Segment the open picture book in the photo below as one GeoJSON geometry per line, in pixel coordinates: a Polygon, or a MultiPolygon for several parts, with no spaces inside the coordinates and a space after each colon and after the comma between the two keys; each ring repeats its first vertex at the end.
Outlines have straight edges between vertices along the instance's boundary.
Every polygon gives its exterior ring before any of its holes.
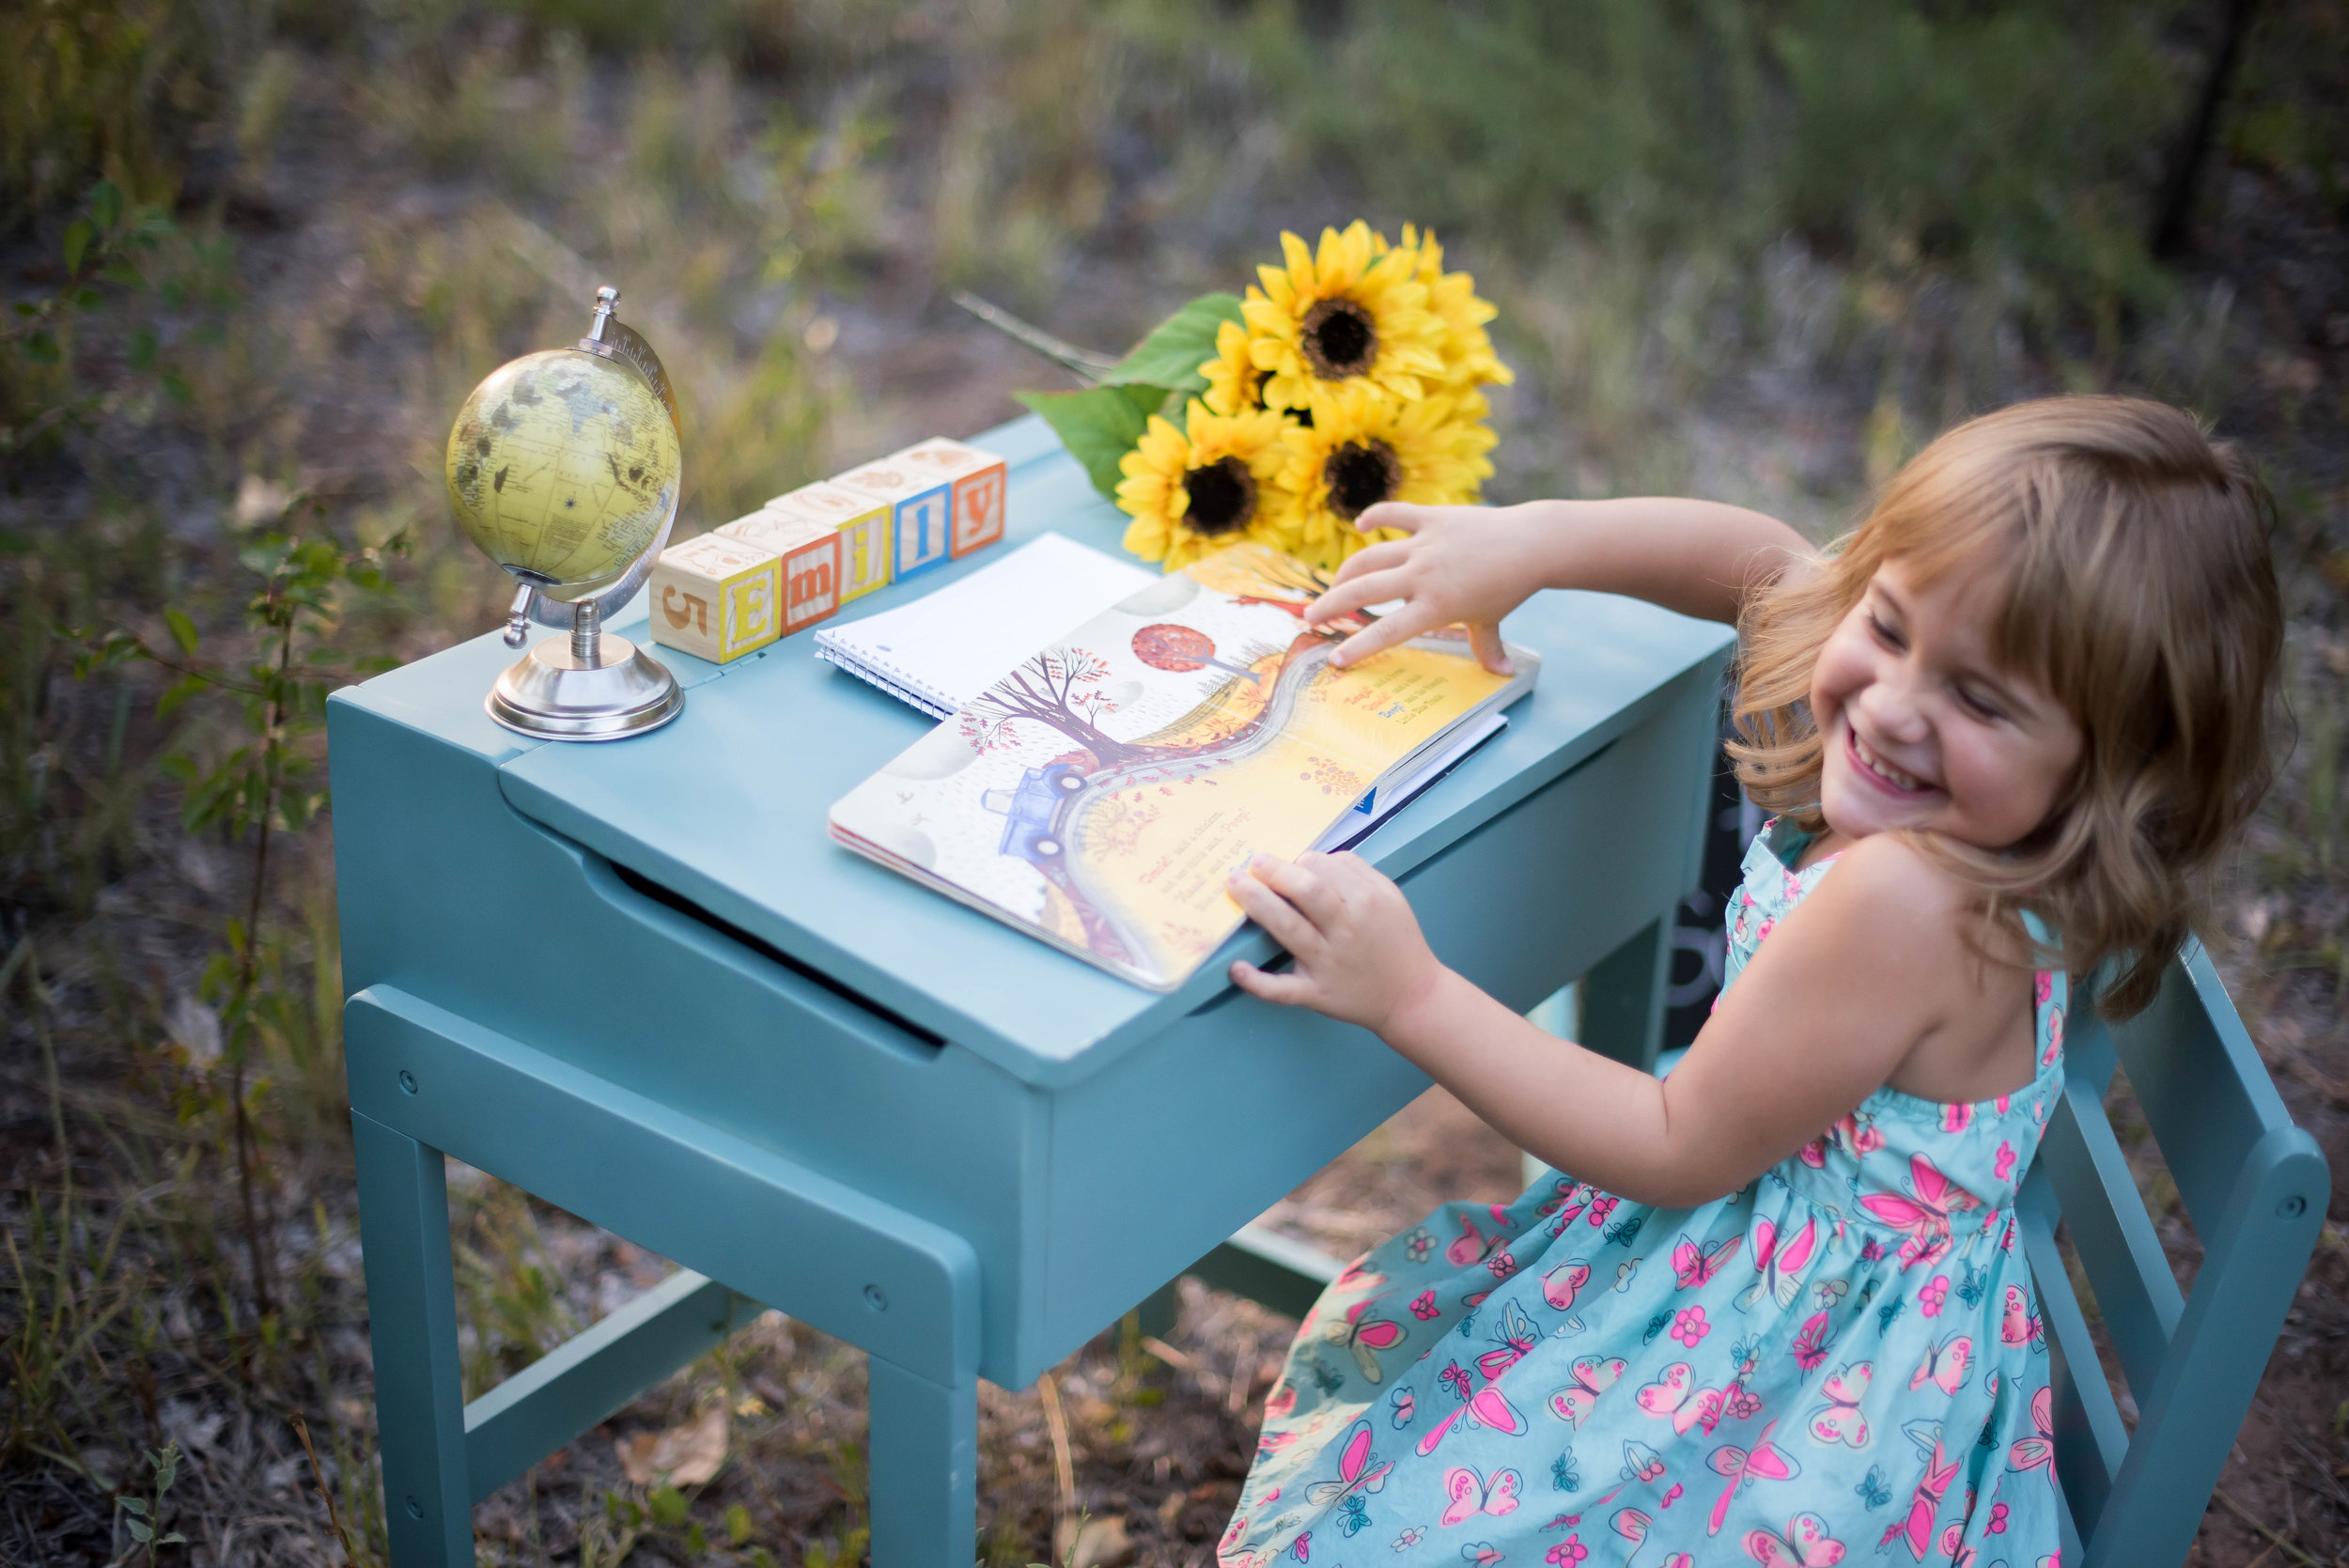
{"type": "Polygon", "coordinates": [[[1532,687],[1539,658],[1512,645],[1513,676],[1491,674],[1473,659],[1463,629],[1415,638],[1341,673],[1329,667],[1330,652],[1371,617],[1351,614],[1324,630],[1306,628],[1302,612],[1328,586],[1328,574],[1254,545],[1235,547],[1143,586],[1024,659],[830,810],[831,832],[842,844],[1078,956],[1156,991],[1177,986],[1244,921],[1224,878],[1258,853],[1286,858],[1351,842],[1502,724],[1499,710],[1532,687]]]}

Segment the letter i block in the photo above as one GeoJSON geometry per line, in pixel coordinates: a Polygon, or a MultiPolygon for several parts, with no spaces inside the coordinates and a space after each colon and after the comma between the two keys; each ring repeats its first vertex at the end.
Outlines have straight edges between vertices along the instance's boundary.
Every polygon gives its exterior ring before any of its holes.
{"type": "Polygon", "coordinates": [[[822,519],[834,525],[841,537],[842,564],[841,601],[844,605],[893,581],[894,557],[891,506],[832,483],[814,483],[768,502],[768,507],[795,511],[822,519]]]}
{"type": "Polygon", "coordinates": [[[772,551],[780,557],[783,586],[782,635],[790,635],[830,617],[840,606],[842,536],[831,523],[771,502],[761,510],[720,528],[716,533],[772,551]]]}
{"type": "Polygon", "coordinates": [[[850,491],[886,503],[892,507],[893,575],[899,581],[950,559],[951,489],[932,475],[883,458],[838,476],[832,483],[850,491]]]}
{"type": "Polygon", "coordinates": [[[710,533],[664,550],[649,577],[647,588],[652,603],[650,625],[656,642],[722,664],[774,641],[780,634],[783,599],[782,561],[776,551],[755,543],[710,533]]]}
{"type": "Polygon", "coordinates": [[[931,474],[949,483],[951,494],[950,553],[957,559],[1003,536],[1007,486],[1006,467],[1002,458],[941,436],[908,448],[888,459],[916,473],[931,474]]]}

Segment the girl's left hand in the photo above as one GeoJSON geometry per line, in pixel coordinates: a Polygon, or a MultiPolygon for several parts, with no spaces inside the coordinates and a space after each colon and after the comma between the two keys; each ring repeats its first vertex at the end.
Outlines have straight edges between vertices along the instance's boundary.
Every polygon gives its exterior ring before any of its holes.
{"type": "Polygon", "coordinates": [[[1286,1005],[1302,1005],[1384,1034],[1401,1014],[1432,991],[1444,970],[1428,947],[1405,896],[1397,886],[1351,851],[1332,855],[1310,851],[1293,862],[1261,855],[1226,884],[1232,898],[1294,957],[1294,969],[1286,973],[1271,973],[1241,959],[1231,964],[1231,980],[1252,995],[1286,1005]]]}

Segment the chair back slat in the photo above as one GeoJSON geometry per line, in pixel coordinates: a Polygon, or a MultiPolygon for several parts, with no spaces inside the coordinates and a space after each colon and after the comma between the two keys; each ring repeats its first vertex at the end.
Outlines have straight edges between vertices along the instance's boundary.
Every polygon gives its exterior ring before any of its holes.
{"type": "Polygon", "coordinates": [[[2141,1408],[2137,1433],[2114,1483],[2111,1504],[2094,1528],[2085,1568],[2125,1568],[2183,1560],[2271,1354],[2276,1335],[2297,1290],[2324,1215],[2331,1180],[2321,1152],[2306,1130],[2288,1125],[2271,1130],[2238,1157],[2236,1189],[2207,1221],[2205,1256],[2167,1360],[2154,1380],[2135,1385],[2141,1408]]]}
{"type": "Polygon", "coordinates": [[[2016,1198],[2020,1228],[2049,1348],[2057,1476],[2075,1521],[2091,1533],[2105,1508],[2130,1441],[2053,1234],[2060,1212],[2057,1196],[2043,1162],[2035,1162],[2016,1198]]]}
{"type": "Polygon", "coordinates": [[[2292,1122],[2207,955],[2198,942],[2189,942],[2167,971],[2157,998],[2141,1014],[2110,1029],[2118,1055],[2190,1216],[2205,1225],[2225,1207],[2247,1153],[2269,1131],[2292,1122]]]}
{"type": "Polygon", "coordinates": [[[2039,1165],[2051,1182],[2106,1328],[2132,1389],[2149,1389],[2167,1357],[2185,1302],[2107,1116],[2085,1083],[2068,1081],[2051,1114],[2040,1147],[2039,1165]]]}

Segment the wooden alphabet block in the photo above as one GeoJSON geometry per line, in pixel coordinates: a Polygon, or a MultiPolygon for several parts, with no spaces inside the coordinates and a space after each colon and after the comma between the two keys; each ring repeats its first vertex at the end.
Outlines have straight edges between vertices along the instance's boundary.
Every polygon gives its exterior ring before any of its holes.
{"type": "Polygon", "coordinates": [[[722,664],[774,641],[781,634],[783,600],[782,557],[766,545],[709,533],[664,550],[646,582],[651,602],[650,627],[656,642],[722,664]]]}
{"type": "Polygon", "coordinates": [[[784,589],[781,634],[788,636],[832,615],[841,603],[843,541],[840,531],[825,520],[772,502],[757,512],[721,527],[716,533],[772,551],[780,557],[784,589]]]}
{"type": "Polygon", "coordinates": [[[889,504],[892,509],[893,574],[899,581],[950,559],[951,487],[930,474],[883,458],[841,474],[832,482],[844,489],[889,504]]]}
{"type": "Polygon", "coordinates": [[[1007,481],[1006,466],[1000,457],[941,436],[910,446],[888,459],[915,473],[931,474],[950,486],[950,554],[957,559],[1003,538],[1007,481]]]}
{"type": "Polygon", "coordinates": [[[832,484],[817,482],[769,501],[769,508],[785,507],[831,521],[841,536],[842,562],[841,604],[846,604],[893,581],[892,509],[887,504],[832,484]]]}

